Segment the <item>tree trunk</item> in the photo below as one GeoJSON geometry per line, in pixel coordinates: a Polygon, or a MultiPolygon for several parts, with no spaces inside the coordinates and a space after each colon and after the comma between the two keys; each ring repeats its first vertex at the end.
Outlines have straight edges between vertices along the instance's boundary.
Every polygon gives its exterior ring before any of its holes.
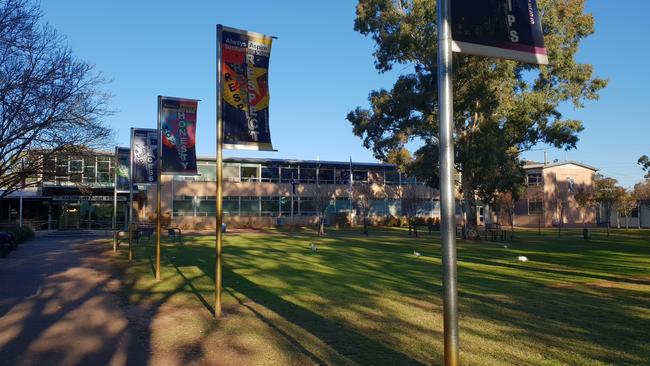
{"type": "Polygon", "coordinates": [[[477,212],[476,202],[473,190],[472,190],[468,181],[467,177],[471,176],[471,172],[465,172],[464,170],[461,180],[462,180],[463,196],[466,213],[465,228],[465,235],[466,239],[473,240],[480,240],[480,235],[478,231],[477,212]]]}
{"type": "Polygon", "coordinates": [[[320,216],[318,226],[319,226],[318,231],[318,236],[323,236],[324,234],[324,220],[322,216],[320,216]]]}
{"type": "Polygon", "coordinates": [[[368,218],[366,217],[364,217],[364,225],[363,229],[365,237],[366,236],[368,236],[368,218]]]}

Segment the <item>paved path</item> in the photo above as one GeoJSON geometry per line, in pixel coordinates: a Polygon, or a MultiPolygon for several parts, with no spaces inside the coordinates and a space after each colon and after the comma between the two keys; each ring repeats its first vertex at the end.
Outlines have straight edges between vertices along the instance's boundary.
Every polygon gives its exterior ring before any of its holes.
{"type": "Polygon", "coordinates": [[[128,326],[129,322],[121,310],[117,298],[106,288],[117,285],[111,275],[109,264],[110,254],[104,253],[111,245],[86,237],[41,237],[23,244],[6,258],[0,260],[0,365],[147,365],[148,353],[143,343],[136,338],[128,326]]]}

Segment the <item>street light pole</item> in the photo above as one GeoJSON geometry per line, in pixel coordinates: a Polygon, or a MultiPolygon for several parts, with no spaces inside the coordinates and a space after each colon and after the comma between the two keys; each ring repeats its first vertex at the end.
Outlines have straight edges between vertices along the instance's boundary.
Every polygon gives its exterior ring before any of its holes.
{"type": "Polygon", "coordinates": [[[443,274],[443,308],[444,330],[444,366],[457,366],[459,362],[459,338],[458,315],[457,278],[455,226],[455,200],[453,180],[454,159],[453,126],[453,101],[452,64],[450,0],[438,0],[437,6],[438,48],[438,83],[440,174],[441,230],[443,274]]]}

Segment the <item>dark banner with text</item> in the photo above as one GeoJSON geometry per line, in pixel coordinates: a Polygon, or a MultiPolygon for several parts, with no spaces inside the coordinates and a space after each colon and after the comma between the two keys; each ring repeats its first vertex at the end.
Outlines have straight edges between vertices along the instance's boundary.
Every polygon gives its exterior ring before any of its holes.
{"type": "Polygon", "coordinates": [[[272,37],[260,34],[226,27],[218,25],[218,32],[221,69],[221,86],[223,133],[223,147],[227,149],[273,150],[271,139],[269,123],[269,97],[268,72],[272,41],[272,37]]]}
{"type": "Polygon", "coordinates": [[[195,144],[196,142],[196,130],[198,101],[194,100],[166,97],[159,97],[159,104],[162,133],[162,172],[170,174],[180,174],[193,175],[197,173],[196,154],[195,144]]]}
{"type": "Polygon", "coordinates": [[[453,0],[451,6],[453,51],[470,54],[500,58],[542,65],[549,64],[536,0],[453,0]]]}
{"type": "Polygon", "coordinates": [[[133,175],[132,179],[134,184],[151,184],[157,182],[157,159],[158,137],[158,131],[155,129],[138,129],[132,128],[131,148],[133,169],[133,175]]]}
{"type": "Polygon", "coordinates": [[[118,192],[128,192],[130,188],[130,177],[129,170],[130,148],[116,147],[116,163],[115,172],[116,178],[115,187],[118,192]]]}

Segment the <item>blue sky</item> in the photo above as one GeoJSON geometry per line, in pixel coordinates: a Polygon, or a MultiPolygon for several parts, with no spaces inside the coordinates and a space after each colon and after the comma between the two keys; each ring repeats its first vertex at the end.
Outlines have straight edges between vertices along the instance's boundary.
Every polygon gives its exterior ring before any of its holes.
{"type": "MultiPolygon", "coordinates": [[[[78,56],[89,61],[111,81],[107,88],[114,96],[111,107],[119,112],[107,120],[117,133],[115,143],[128,147],[129,127],[156,127],[156,95],[164,95],[200,99],[197,143],[199,155],[213,155],[215,151],[215,27],[216,23],[277,36],[272,50],[270,77],[272,139],[277,152],[226,151],[226,156],[245,156],[337,160],[374,161],[373,156],[352,133],[346,114],[358,105],[367,106],[367,95],[373,89],[390,86],[400,72],[409,72],[398,68],[388,74],[378,74],[373,66],[373,41],[353,31],[356,1],[255,1],[226,3],[221,1],[49,1],[42,2],[45,19],[67,37],[68,44],[78,56]]],[[[580,138],[577,150],[565,151],[548,149],[549,158],[578,160],[600,168],[604,174],[617,178],[623,186],[629,187],[642,179],[643,174],[636,162],[641,154],[650,154],[650,90],[650,74],[648,70],[650,29],[645,18],[650,12],[650,1],[630,0],[624,7],[612,1],[587,0],[587,10],[596,17],[596,34],[584,41],[578,61],[592,63],[598,75],[609,79],[609,85],[602,93],[599,101],[587,103],[583,110],[564,109],[565,117],[581,119],[586,127],[580,138]]],[[[543,150],[527,152],[525,158],[542,161],[543,150]]]]}

